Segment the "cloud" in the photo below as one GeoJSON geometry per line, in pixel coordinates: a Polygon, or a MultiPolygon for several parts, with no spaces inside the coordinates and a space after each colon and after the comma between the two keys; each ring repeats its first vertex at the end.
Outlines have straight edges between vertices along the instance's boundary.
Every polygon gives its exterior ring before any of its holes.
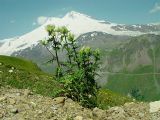
{"type": "Polygon", "coordinates": [[[34,26],[38,24],[35,22],[32,23],[33,27],[34,26]]]}
{"type": "Polygon", "coordinates": [[[40,25],[44,24],[47,20],[48,18],[44,16],[41,16],[37,18],[37,23],[40,25]]]}
{"type": "Polygon", "coordinates": [[[148,12],[150,13],[155,13],[160,11],[160,4],[156,3],[154,7],[148,12]]]}
{"type": "Polygon", "coordinates": [[[10,20],[10,23],[13,24],[15,23],[15,20],[10,20]]]}
{"type": "Polygon", "coordinates": [[[56,17],[60,17],[60,18],[64,16],[61,14],[60,14],[56,17]]]}
{"type": "Polygon", "coordinates": [[[155,25],[160,25],[160,22],[157,22],[153,23],[149,23],[155,25]]]}
{"type": "Polygon", "coordinates": [[[71,7],[66,7],[61,9],[63,11],[70,11],[74,9],[71,7]]]}

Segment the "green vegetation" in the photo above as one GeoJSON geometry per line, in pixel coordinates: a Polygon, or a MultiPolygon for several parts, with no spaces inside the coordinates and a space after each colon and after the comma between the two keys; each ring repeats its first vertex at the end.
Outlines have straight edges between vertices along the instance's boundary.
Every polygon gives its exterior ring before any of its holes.
{"type": "Polygon", "coordinates": [[[35,92],[36,93],[52,97],[56,96],[57,92],[58,91],[60,90],[60,86],[59,83],[53,80],[53,77],[41,71],[37,66],[37,65],[32,63],[32,62],[18,58],[6,56],[0,56],[0,86],[5,86],[10,85],[8,86],[15,87],[21,89],[29,89],[35,92]]]}
{"type": "Polygon", "coordinates": [[[49,37],[47,40],[43,40],[42,43],[47,49],[53,58],[49,61],[56,61],[57,65],[56,77],[58,81],[59,81],[63,84],[64,88],[64,95],[76,101],[80,102],[80,104],[86,107],[93,107],[97,106],[96,99],[97,91],[98,89],[97,84],[95,80],[95,76],[97,75],[96,70],[99,66],[100,54],[99,50],[93,50],[89,47],[84,47],[80,48],[77,43],[74,37],[69,31],[66,27],[56,27],[51,25],[47,25],[46,29],[48,33],[49,37]],[[60,50],[64,52],[66,60],[63,59],[63,62],[59,57],[59,52],[60,50]],[[50,46],[52,47],[53,51],[48,48],[50,46]]]}
{"type": "MultiPolygon", "coordinates": [[[[156,86],[157,88],[155,81],[154,82],[153,66],[149,65],[151,66],[139,66],[138,68],[131,72],[122,72],[122,74],[114,73],[116,74],[110,74],[108,78],[109,79],[107,84],[106,84],[105,88],[109,88],[108,89],[117,93],[119,93],[123,95],[130,95],[135,98],[136,98],[137,95],[135,95],[133,90],[138,89],[138,94],[142,97],[139,99],[138,97],[138,100],[149,101],[155,101],[160,99],[160,94],[157,89],[156,86]],[[150,74],[145,74],[145,73],[149,73],[150,74]]],[[[155,76],[156,78],[159,82],[160,83],[159,79],[160,75],[160,74],[156,74],[155,76]]]]}
{"type": "Polygon", "coordinates": [[[139,89],[135,88],[133,88],[130,92],[131,97],[135,98],[135,99],[140,101],[144,99],[144,97],[139,89]]]}
{"type": "Polygon", "coordinates": [[[121,95],[118,94],[106,89],[101,89],[98,91],[97,98],[97,103],[99,108],[103,109],[107,109],[114,106],[119,106],[125,104],[125,103],[133,101],[131,98],[121,95]]]}
{"type": "Polygon", "coordinates": [[[12,57],[6,56],[2,56],[1,54],[0,59],[0,61],[2,65],[8,67],[8,68],[13,67],[14,67],[15,65],[16,69],[22,70],[21,69],[23,70],[32,72],[37,73],[42,73],[42,72],[38,67],[37,65],[29,61],[23,59],[12,57]]]}
{"type": "MultiPolygon", "coordinates": [[[[29,89],[34,92],[45,96],[54,97],[55,97],[61,94],[59,94],[63,89],[59,82],[53,80],[53,77],[43,72],[38,68],[36,64],[34,64],[30,61],[13,57],[5,56],[0,56],[0,87],[5,86],[9,86],[14,87],[20,89],[29,89]],[[10,72],[12,71],[13,69],[13,72],[10,72]],[[9,72],[10,69],[11,71],[9,72]]],[[[104,109],[108,109],[110,107],[117,105],[122,105],[126,102],[130,102],[132,100],[128,98],[114,93],[108,90],[102,90],[100,89],[97,95],[97,106],[104,109]]]]}
{"type": "MultiPolygon", "coordinates": [[[[133,37],[124,43],[119,47],[117,47],[106,53],[107,57],[107,60],[108,64],[103,68],[104,74],[103,78],[107,78],[107,83],[103,87],[110,90],[123,95],[128,95],[138,100],[147,101],[156,101],[160,99],[160,46],[160,40],[159,42],[160,36],[158,35],[140,35],[142,36],[133,37]]],[[[105,63],[106,59],[106,58],[101,62],[105,63]]]]}

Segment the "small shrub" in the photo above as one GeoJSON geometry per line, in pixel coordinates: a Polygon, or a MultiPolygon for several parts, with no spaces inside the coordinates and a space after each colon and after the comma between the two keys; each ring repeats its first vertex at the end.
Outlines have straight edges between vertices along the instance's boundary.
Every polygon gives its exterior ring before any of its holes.
{"type": "Polygon", "coordinates": [[[55,28],[57,27],[50,25],[48,25],[46,29],[48,33],[49,36],[47,40],[43,40],[42,43],[47,49],[52,56],[53,58],[49,61],[56,61],[57,63],[57,67],[56,74],[55,74],[58,80],[59,81],[63,84],[64,88],[64,93],[66,96],[71,98],[76,101],[80,102],[83,106],[88,107],[95,107],[96,105],[96,99],[97,89],[98,91],[97,85],[95,81],[95,76],[97,75],[96,71],[99,65],[100,55],[100,53],[98,49],[97,50],[93,50],[89,47],[84,47],[80,48],[77,43],[73,34],[72,35],[66,27],[55,28]],[[66,61],[62,62],[59,58],[59,54],[58,53],[60,50],[64,52],[66,56],[66,61]],[[49,48],[50,45],[53,49],[53,51],[52,52],[49,48]]]}
{"type": "Polygon", "coordinates": [[[135,98],[135,99],[140,101],[144,99],[144,97],[139,89],[135,88],[133,88],[130,93],[131,97],[135,98]]]}

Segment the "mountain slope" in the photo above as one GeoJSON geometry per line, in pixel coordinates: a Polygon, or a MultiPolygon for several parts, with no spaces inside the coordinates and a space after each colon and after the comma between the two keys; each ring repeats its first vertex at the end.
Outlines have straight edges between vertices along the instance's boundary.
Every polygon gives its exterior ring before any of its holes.
{"type": "MultiPolygon", "coordinates": [[[[131,38],[128,36],[110,35],[110,34],[99,32],[92,32],[88,33],[81,35],[77,38],[78,44],[83,46],[84,45],[88,45],[92,47],[93,48],[101,48],[101,52],[105,53],[106,51],[111,50],[116,47],[121,43],[126,42],[128,38],[131,38]]],[[[28,48],[27,48],[22,51],[15,52],[11,55],[14,56],[21,57],[29,59],[38,64],[39,67],[43,70],[47,72],[53,73],[54,68],[55,69],[53,64],[45,64],[50,58],[51,57],[49,53],[44,46],[43,47],[40,43],[35,46],[32,47],[32,49],[28,48]]],[[[61,52],[60,55],[63,58],[64,55],[61,52]]]]}
{"type": "Polygon", "coordinates": [[[112,51],[107,54],[107,59],[105,63],[107,63],[103,66],[104,71],[104,75],[107,79],[107,84],[106,82],[105,88],[107,88],[115,92],[117,92],[126,95],[133,95],[137,94],[141,96],[140,100],[152,101],[159,100],[160,98],[160,46],[160,36],[158,35],[143,35],[141,36],[132,38],[126,43],[121,46],[121,47],[113,49],[112,51]]]}
{"type": "Polygon", "coordinates": [[[58,82],[53,80],[53,77],[50,75],[45,73],[38,68],[38,66],[30,61],[13,57],[5,56],[1,56],[0,54],[0,87],[9,85],[9,86],[22,89],[29,89],[35,92],[36,93],[41,94],[45,96],[50,96],[52,97],[56,95],[58,90],[60,90],[60,86],[58,82]]]}
{"type": "Polygon", "coordinates": [[[156,64],[157,68],[155,69],[158,69],[160,64],[159,61],[160,52],[159,54],[160,40],[160,35],[148,34],[150,35],[142,35],[137,37],[133,37],[127,40],[125,44],[123,44],[117,48],[114,48],[109,54],[108,60],[109,64],[108,65],[113,69],[107,68],[111,71],[117,72],[116,71],[116,67],[115,67],[115,70],[113,66],[118,66],[119,69],[126,69],[130,71],[134,70],[134,68],[136,68],[141,65],[143,66],[146,65],[153,65],[153,58],[155,57],[156,64]]]}

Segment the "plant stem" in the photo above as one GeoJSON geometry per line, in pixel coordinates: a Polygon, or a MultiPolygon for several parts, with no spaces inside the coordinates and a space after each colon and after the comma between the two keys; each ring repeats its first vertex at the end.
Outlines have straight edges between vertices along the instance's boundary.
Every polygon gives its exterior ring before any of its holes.
{"type": "Polygon", "coordinates": [[[68,57],[70,65],[72,63],[70,54],[69,49],[68,43],[66,39],[66,34],[65,36],[65,40],[67,47],[68,57]]]}
{"type": "Polygon", "coordinates": [[[53,41],[54,49],[55,51],[57,64],[60,69],[60,64],[58,54],[57,48],[57,44],[55,40],[55,37],[53,38],[54,40],[53,41]]]}
{"type": "Polygon", "coordinates": [[[77,54],[76,49],[73,42],[72,41],[72,46],[75,56],[75,58],[74,58],[77,63],[78,68],[80,68],[80,63],[78,62],[78,58],[77,54]]]}

